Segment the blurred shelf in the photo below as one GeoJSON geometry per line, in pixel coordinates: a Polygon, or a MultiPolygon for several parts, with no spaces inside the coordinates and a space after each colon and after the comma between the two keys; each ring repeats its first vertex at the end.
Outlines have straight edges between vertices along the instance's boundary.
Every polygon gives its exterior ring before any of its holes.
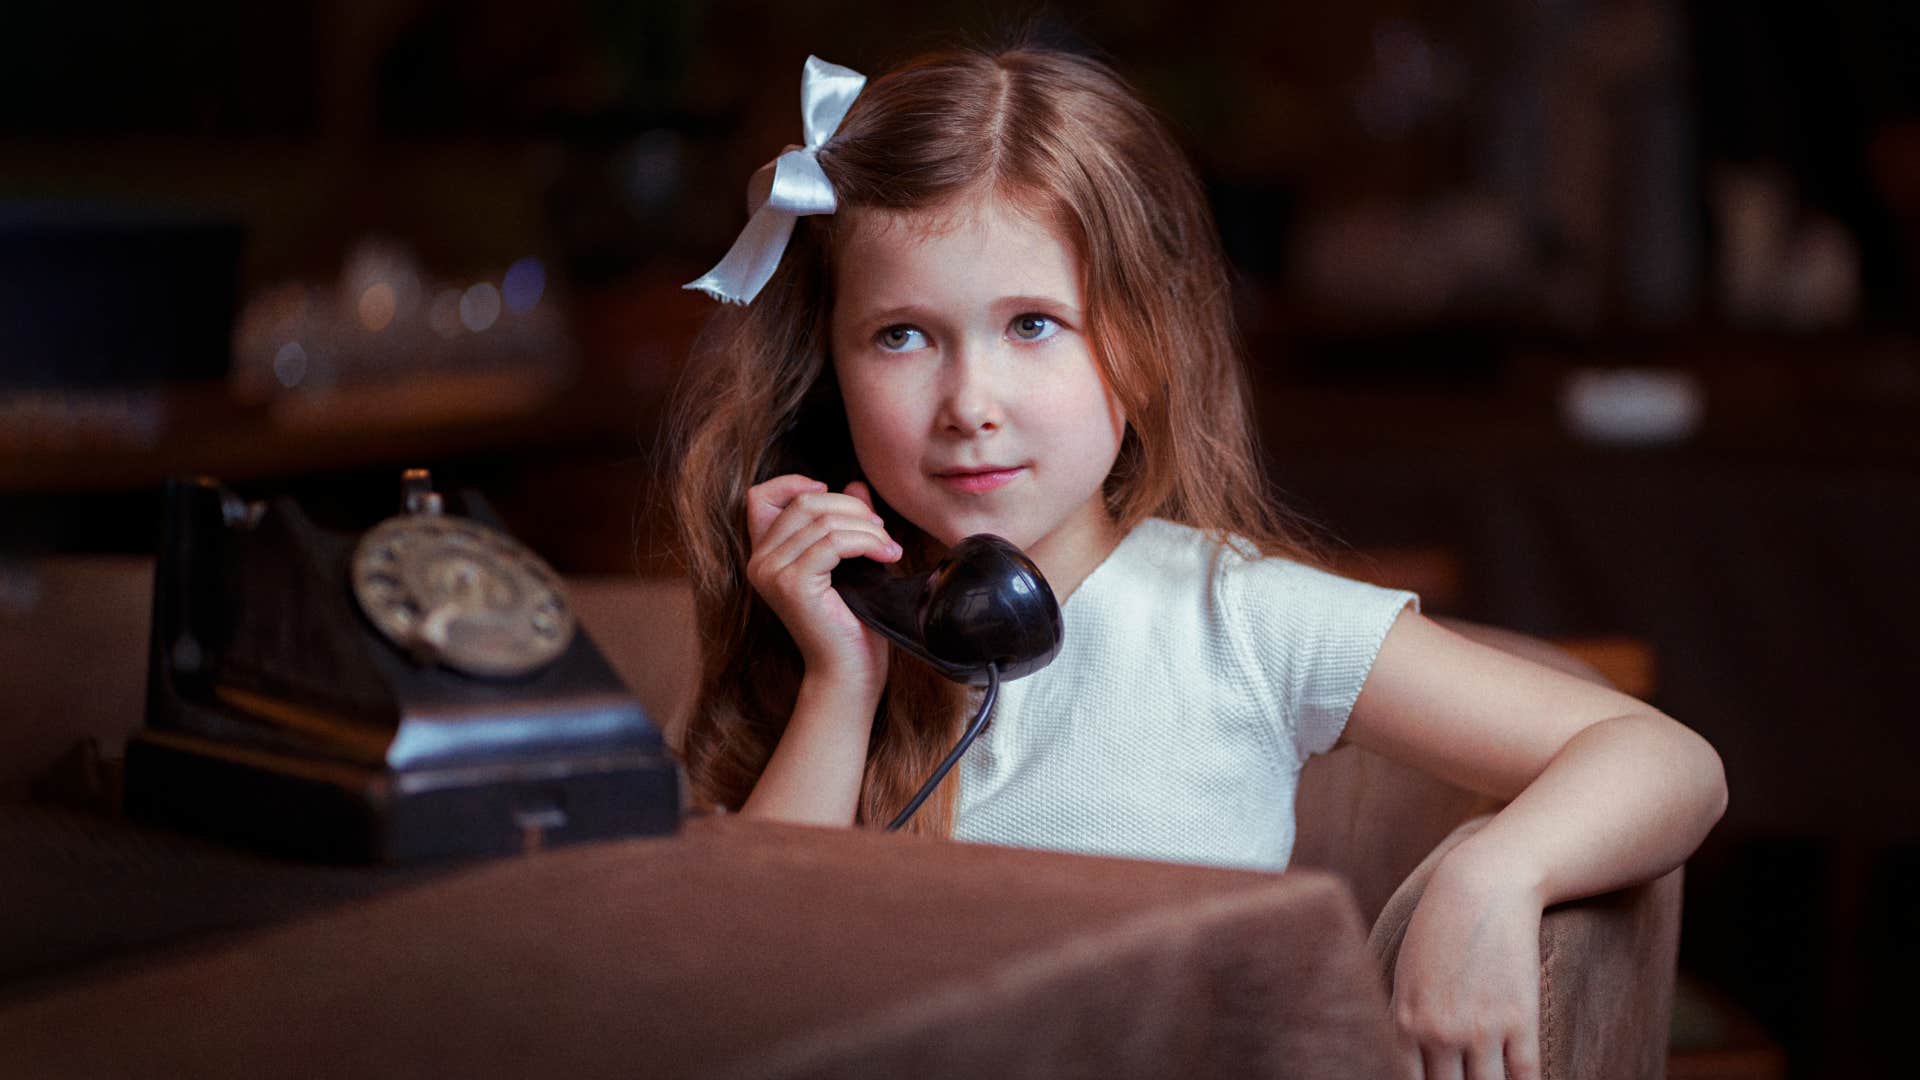
{"type": "MultiPolygon", "coordinates": [[[[1355,345],[1352,339],[1269,340],[1257,347],[1253,381],[1265,444],[1283,459],[1322,453],[1363,454],[1445,453],[1450,455],[1554,458],[1635,454],[1690,458],[1749,458],[1779,461],[1920,464],[1920,339],[1849,334],[1797,336],[1708,329],[1658,335],[1616,336],[1583,341],[1501,340],[1496,334],[1437,336],[1451,343],[1423,368],[1416,357],[1385,358],[1381,343],[1355,345]],[[1697,389],[1703,412],[1696,431],[1670,441],[1606,442],[1583,439],[1568,428],[1561,403],[1568,380],[1578,373],[1630,371],[1676,373],[1697,389]],[[1462,341],[1473,342],[1486,353],[1466,357],[1462,341]]],[[[1400,354],[1419,349],[1418,336],[1397,332],[1380,338],[1400,354]]]]}
{"type": "Polygon", "coordinates": [[[584,383],[562,388],[534,376],[506,372],[410,380],[387,387],[359,387],[309,401],[291,399],[276,406],[236,403],[223,385],[174,387],[155,392],[148,399],[157,416],[151,438],[141,439],[125,433],[48,431],[45,425],[0,425],[0,495],[114,493],[156,487],[166,476],[205,474],[237,482],[345,470],[400,461],[438,459],[499,451],[599,447],[616,454],[639,452],[658,423],[659,400],[633,391],[584,383]]]}
{"type": "Polygon", "coordinates": [[[325,392],[282,393],[264,402],[241,400],[228,383],[176,384],[155,388],[0,394],[0,495],[107,495],[156,488],[166,476],[205,474],[236,482],[312,475],[385,465],[514,455],[523,461],[545,456],[625,461],[652,454],[665,413],[670,388],[712,306],[706,298],[683,290],[670,272],[633,276],[572,297],[570,324],[577,342],[577,360],[552,366],[528,360],[457,370],[444,368],[334,386],[325,392]]]}

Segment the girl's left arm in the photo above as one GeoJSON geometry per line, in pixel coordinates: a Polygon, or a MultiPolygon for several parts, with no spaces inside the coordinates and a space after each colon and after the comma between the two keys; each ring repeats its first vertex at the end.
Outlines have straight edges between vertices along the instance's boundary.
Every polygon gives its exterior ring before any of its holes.
{"type": "Polygon", "coordinates": [[[1408,927],[1395,974],[1394,1012],[1427,1076],[1538,1076],[1538,934],[1541,911],[1552,904],[1654,879],[1686,861],[1722,813],[1727,795],[1720,759],[1703,738],[1632,697],[1469,640],[1409,610],[1390,629],[1348,720],[1346,739],[1463,787],[1511,801],[1489,824],[1453,849],[1437,869],[1408,927]]]}

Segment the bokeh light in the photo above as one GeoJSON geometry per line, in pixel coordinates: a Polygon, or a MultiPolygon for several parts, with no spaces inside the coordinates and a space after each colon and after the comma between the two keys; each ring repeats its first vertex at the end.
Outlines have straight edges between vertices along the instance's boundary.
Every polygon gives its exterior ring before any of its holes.
{"type": "Polygon", "coordinates": [[[278,349],[273,362],[273,370],[276,377],[283,386],[289,389],[297,387],[306,376],[309,364],[306,351],[300,342],[289,342],[278,349]]]}
{"type": "Polygon", "coordinates": [[[414,255],[406,246],[387,238],[367,237],[356,243],[343,262],[340,281],[341,299],[348,307],[348,313],[368,332],[377,333],[416,311],[421,300],[421,272],[414,255]]]}
{"type": "Polygon", "coordinates": [[[469,287],[461,297],[459,304],[460,321],[469,331],[482,332],[492,327],[501,314],[502,301],[499,289],[489,282],[479,282],[469,287]]]}
{"type": "Polygon", "coordinates": [[[529,256],[515,261],[505,272],[501,290],[507,310],[516,314],[523,314],[533,309],[540,302],[546,286],[547,276],[545,267],[540,259],[529,256]]]}
{"type": "Polygon", "coordinates": [[[360,324],[367,331],[377,333],[387,328],[393,321],[397,308],[397,295],[394,286],[390,282],[380,281],[368,286],[359,296],[357,308],[360,324]]]}

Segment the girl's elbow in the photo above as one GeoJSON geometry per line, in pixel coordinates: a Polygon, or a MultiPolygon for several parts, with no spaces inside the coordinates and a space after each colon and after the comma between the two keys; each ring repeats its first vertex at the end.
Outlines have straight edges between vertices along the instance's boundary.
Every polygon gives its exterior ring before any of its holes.
{"type": "Polygon", "coordinates": [[[1699,740],[1704,750],[1706,779],[1708,784],[1710,813],[1708,819],[1709,827],[1721,820],[1728,806],[1729,792],[1723,761],[1711,745],[1703,737],[1699,740]]]}
{"type": "Polygon", "coordinates": [[[1659,773],[1667,793],[1666,806],[1669,821],[1677,828],[1692,831],[1701,839],[1725,814],[1729,796],[1724,763],[1715,748],[1699,733],[1659,711],[1650,709],[1646,713],[1620,718],[1625,730],[1634,731],[1642,760],[1666,763],[1659,773]]]}
{"type": "Polygon", "coordinates": [[[1724,763],[1715,748],[1699,733],[1669,718],[1665,718],[1685,745],[1682,760],[1687,761],[1687,775],[1692,778],[1701,808],[1703,820],[1703,833],[1722,818],[1727,808],[1729,795],[1724,763]]]}

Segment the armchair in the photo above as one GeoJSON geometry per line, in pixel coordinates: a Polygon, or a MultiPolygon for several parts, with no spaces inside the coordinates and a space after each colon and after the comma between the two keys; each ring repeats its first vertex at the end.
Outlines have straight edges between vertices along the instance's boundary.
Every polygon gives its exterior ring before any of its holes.
{"type": "MultiPolygon", "coordinates": [[[[1682,871],[1677,869],[1654,882],[1548,909],[1541,930],[1542,1067],[1545,1080],[1664,1076],[1679,939],[1682,871]]],[[[1499,803],[1351,745],[1308,762],[1297,799],[1298,835],[1293,866],[1331,870],[1349,883],[1369,933],[1369,950],[1389,986],[1407,924],[1433,872],[1446,853],[1483,825],[1499,803]]],[[[1609,681],[1590,665],[1541,639],[1457,620],[1441,620],[1458,632],[1492,646],[1596,682],[1609,681]]]]}

